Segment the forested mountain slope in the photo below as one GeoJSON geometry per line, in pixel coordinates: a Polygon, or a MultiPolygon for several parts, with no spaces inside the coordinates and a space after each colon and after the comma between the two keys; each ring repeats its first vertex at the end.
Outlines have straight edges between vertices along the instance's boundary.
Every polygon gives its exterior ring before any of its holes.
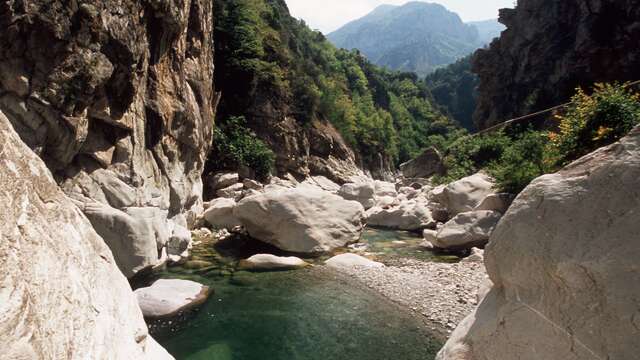
{"type": "MultiPolygon", "coordinates": [[[[230,120],[237,123],[239,117],[244,117],[246,124],[275,154],[275,166],[278,173],[291,173],[295,175],[321,174],[342,182],[360,166],[370,170],[377,176],[390,171],[393,165],[415,156],[422,148],[432,145],[443,146],[457,129],[456,125],[431,105],[425,85],[417,80],[416,75],[390,72],[373,65],[358,53],[335,48],[321,33],[310,30],[304,23],[291,17],[284,0],[221,0],[216,2],[216,82],[223,94],[218,113],[219,128],[223,130],[230,120]]],[[[225,144],[214,144],[214,150],[210,157],[209,170],[257,163],[251,156],[225,156],[225,144]]],[[[228,134],[224,141],[234,142],[233,134],[228,134]]],[[[249,148],[257,147],[250,143],[249,148]]]]}
{"type": "Polygon", "coordinates": [[[349,49],[358,49],[377,65],[399,70],[416,72],[420,75],[426,75],[439,67],[453,63],[458,59],[471,53],[483,44],[476,26],[464,24],[457,14],[449,11],[443,5],[420,2],[410,2],[401,6],[383,5],[364,17],[350,23],[327,36],[338,47],[349,49]]]}

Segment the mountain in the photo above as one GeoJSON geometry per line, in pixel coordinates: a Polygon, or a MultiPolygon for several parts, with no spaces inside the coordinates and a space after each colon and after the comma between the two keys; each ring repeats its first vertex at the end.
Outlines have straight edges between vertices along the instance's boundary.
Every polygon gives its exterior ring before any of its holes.
{"type": "MultiPolygon", "coordinates": [[[[209,158],[208,171],[233,170],[239,167],[266,170],[262,165],[269,160],[269,149],[273,153],[276,174],[283,175],[289,173],[297,177],[323,175],[337,182],[344,182],[363,168],[378,177],[390,173],[397,164],[411,159],[428,146],[442,147],[460,129],[431,103],[426,86],[415,74],[394,72],[377,67],[357,52],[336,48],[320,33],[309,29],[304,22],[293,18],[283,0],[220,0],[215,2],[216,87],[222,94],[217,115],[219,137],[209,158]],[[248,128],[252,134],[241,133],[248,128]]],[[[474,38],[475,32],[463,26],[458,37],[474,38]]],[[[380,16],[396,8],[387,6],[376,9],[373,15],[380,16]]]]}
{"type": "Polygon", "coordinates": [[[479,35],[479,39],[480,43],[485,44],[490,44],[493,39],[500,37],[501,32],[507,28],[496,19],[491,19],[489,20],[469,22],[467,24],[471,25],[477,28],[479,35]]]}
{"type": "Polygon", "coordinates": [[[332,43],[341,48],[350,49],[357,49],[375,64],[397,70],[415,72],[420,75],[425,75],[440,67],[450,64],[472,52],[483,45],[487,37],[494,33],[488,22],[474,25],[465,24],[456,13],[451,12],[441,5],[422,2],[410,2],[401,6],[382,5],[364,17],[349,23],[326,36],[332,43]]]}

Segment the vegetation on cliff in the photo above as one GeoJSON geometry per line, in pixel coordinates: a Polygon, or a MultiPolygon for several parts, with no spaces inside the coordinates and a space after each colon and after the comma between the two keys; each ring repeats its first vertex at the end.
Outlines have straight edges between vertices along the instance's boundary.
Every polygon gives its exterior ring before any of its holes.
{"type": "Polygon", "coordinates": [[[314,120],[328,121],[336,127],[347,142],[362,158],[365,165],[379,154],[395,163],[409,160],[429,145],[443,148],[462,131],[429,102],[427,87],[415,75],[386,71],[372,64],[357,52],[335,49],[321,33],[309,29],[305,23],[290,16],[283,0],[222,0],[216,2],[216,85],[223,93],[218,115],[219,128],[224,132],[226,123],[234,116],[244,116],[248,127],[258,132],[262,118],[278,118],[293,117],[302,127],[314,120]]]}
{"type": "Polygon", "coordinates": [[[447,174],[437,180],[441,182],[447,182],[467,176],[481,170],[487,171],[495,178],[503,191],[517,193],[524,189],[532,180],[541,175],[555,171],[572,161],[600,147],[608,145],[622,138],[635,126],[640,123],[640,95],[626,86],[617,84],[596,84],[591,95],[578,88],[570,105],[560,114],[556,114],[557,128],[550,131],[535,130],[528,127],[514,126],[498,131],[470,137],[462,137],[448,148],[444,159],[447,174]]]}

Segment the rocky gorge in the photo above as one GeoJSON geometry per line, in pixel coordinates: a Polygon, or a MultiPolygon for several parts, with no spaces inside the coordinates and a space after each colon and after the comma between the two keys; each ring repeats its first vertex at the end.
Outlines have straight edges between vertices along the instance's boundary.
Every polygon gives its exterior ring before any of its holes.
{"type": "MultiPolygon", "coordinates": [[[[635,359],[640,326],[637,230],[640,218],[640,127],[617,141],[537,179],[518,195],[503,192],[497,179],[484,170],[450,180],[445,155],[435,146],[422,146],[403,164],[388,148],[353,145],[325,116],[312,94],[286,88],[289,94],[271,93],[260,83],[216,67],[230,40],[214,22],[216,8],[250,23],[241,29],[265,29],[233,2],[181,1],[28,1],[0,1],[0,193],[2,203],[0,230],[0,359],[265,359],[436,359],[440,360],[529,359],[635,359]],[[275,154],[273,173],[263,177],[247,166],[210,167],[216,156],[215,122],[219,99],[224,116],[250,111],[250,136],[260,138],[275,154]],[[216,78],[256,88],[221,95],[216,78]],[[298,102],[286,102],[294,95],[309,101],[312,117],[303,121],[298,102]]],[[[502,50],[511,52],[535,22],[541,3],[531,0],[501,13],[508,33],[477,56],[478,65],[502,50]]],[[[270,11],[287,5],[275,0],[260,15],[270,14],[266,49],[277,39],[295,48],[297,37],[310,36],[303,24],[270,11]]],[[[383,103],[398,99],[383,76],[366,63],[349,63],[352,79],[377,83],[369,96],[383,103]]],[[[600,14],[620,13],[617,3],[584,1],[576,9],[579,27],[594,28],[600,14]]],[[[489,108],[487,93],[506,99],[482,125],[490,125],[513,99],[499,95],[487,78],[504,70],[486,66],[480,71],[485,99],[478,111],[489,108]]],[[[635,3],[625,9],[622,43],[635,36],[635,3]]],[[[373,103],[361,106],[374,119],[403,129],[373,103]]],[[[432,113],[435,131],[447,133],[450,123],[432,113]]],[[[399,81],[414,94],[421,91],[410,76],[399,81]]],[[[566,65],[584,48],[578,45],[573,55],[549,61],[566,65]]],[[[528,83],[512,71],[514,85],[528,83]]],[[[351,61],[350,55],[336,51],[335,58],[351,61]]],[[[558,4],[554,11],[564,14],[565,7],[558,4]]]]}

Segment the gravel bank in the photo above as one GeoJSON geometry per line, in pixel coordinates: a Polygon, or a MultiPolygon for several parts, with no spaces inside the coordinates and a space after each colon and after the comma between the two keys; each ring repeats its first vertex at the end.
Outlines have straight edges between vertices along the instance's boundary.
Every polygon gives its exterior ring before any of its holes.
{"type": "Polygon", "coordinates": [[[346,268],[339,270],[350,278],[371,289],[381,294],[390,300],[424,318],[436,335],[444,339],[448,336],[461,320],[471,313],[477,304],[477,294],[479,286],[487,277],[485,268],[483,263],[441,263],[425,262],[409,259],[397,259],[383,268],[346,268]]]}

